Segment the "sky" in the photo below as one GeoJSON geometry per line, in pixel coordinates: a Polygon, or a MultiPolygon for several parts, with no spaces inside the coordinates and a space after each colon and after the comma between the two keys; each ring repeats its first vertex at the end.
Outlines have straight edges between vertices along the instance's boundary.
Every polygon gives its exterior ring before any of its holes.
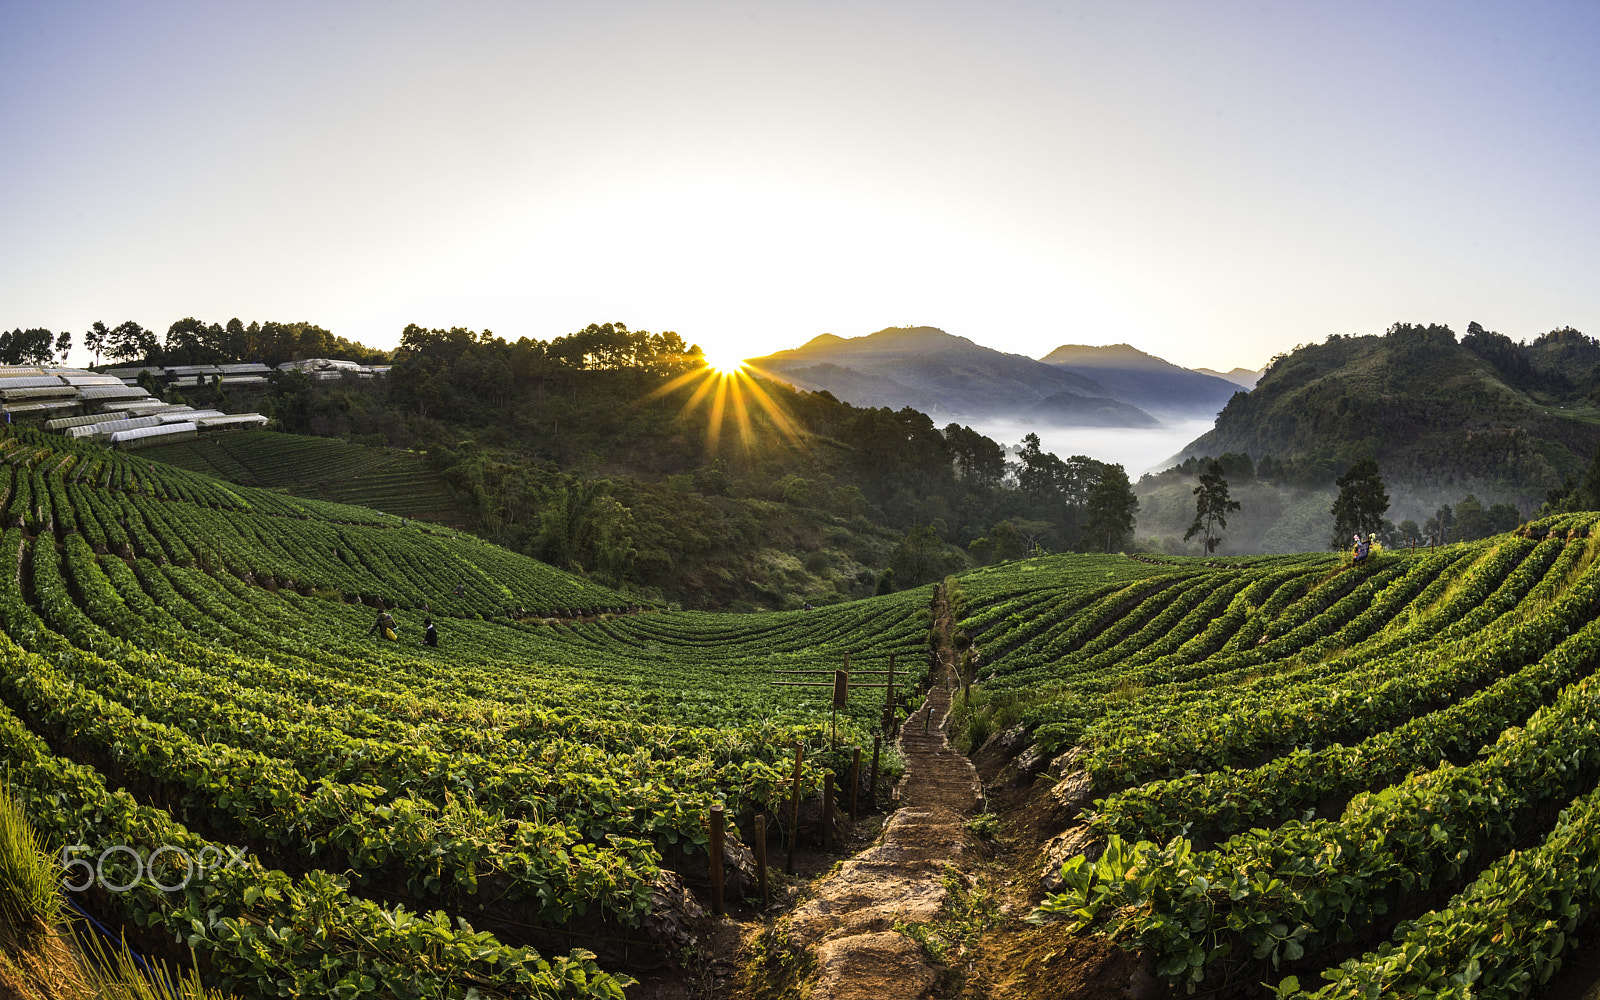
{"type": "Polygon", "coordinates": [[[717,356],[760,356],[829,333],[851,338],[891,326],[930,325],[998,349],[1038,357],[1059,345],[1128,343],[1185,367],[1259,368],[1273,355],[1336,333],[1379,333],[1395,322],[1479,324],[1521,340],[1564,325],[1600,336],[1600,3],[1580,2],[984,2],[479,2],[0,2],[0,327],[83,331],[132,319],[162,334],[178,318],[308,321],[372,346],[393,347],[408,322],[548,340],[604,321],[679,334],[717,356]]]}

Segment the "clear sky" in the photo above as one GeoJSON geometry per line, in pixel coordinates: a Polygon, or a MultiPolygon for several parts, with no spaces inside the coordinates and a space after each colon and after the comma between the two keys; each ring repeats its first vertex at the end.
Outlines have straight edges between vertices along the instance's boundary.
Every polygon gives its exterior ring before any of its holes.
{"type": "Polygon", "coordinates": [[[1258,367],[1275,353],[1337,333],[1378,333],[1395,321],[1480,324],[1519,339],[1566,325],[1600,336],[1600,4],[1576,2],[893,2],[454,2],[3,2],[0,16],[0,326],[74,331],[131,318],[161,333],[177,318],[310,321],[374,346],[393,346],[407,322],[549,339],[600,321],[678,333],[712,351],[754,355],[797,345],[824,331],[854,337],[891,325],[931,325],[1003,350],[1038,356],[1063,343],[1129,343],[1184,366],[1258,367]]]}

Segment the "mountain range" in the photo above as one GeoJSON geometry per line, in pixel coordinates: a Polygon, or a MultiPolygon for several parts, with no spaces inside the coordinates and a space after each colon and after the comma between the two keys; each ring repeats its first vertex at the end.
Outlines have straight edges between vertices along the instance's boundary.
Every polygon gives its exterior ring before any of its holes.
{"type": "Polygon", "coordinates": [[[1165,420],[1212,418],[1243,385],[1227,378],[1179,367],[1123,344],[1106,347],[1063,345],[1042,359],[1001,352],[931,327],[888,328],[863,337],[845,338],[826,333],[795,349],[748,360],[752,367],[804,390],[822,391],[857,406],[918,409],[940,420],[1010,418],[1056,426],[1157,427],[1165,420]]]}

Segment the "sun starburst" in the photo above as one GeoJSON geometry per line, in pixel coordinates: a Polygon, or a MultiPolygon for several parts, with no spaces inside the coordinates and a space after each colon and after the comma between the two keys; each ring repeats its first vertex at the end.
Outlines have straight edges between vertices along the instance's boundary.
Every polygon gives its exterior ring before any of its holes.
{"type": "Polygon", "coordinates": [[[692,392],[680,411],[680,416],[688,414],[708,398],[710,410],[707,428],[705,452],[708,463],[717,454],[722,429],[730,409],[744,449],[748,454],[754,447],[756,430],[748,401],[754,400],[756,412],[762,414],[783,437],[794,443],[800,440],[798,426],[755,379],[754,374],[765,374],[741,360],[719,355],[705,358],[704,366],[678,376],[646,396],[647,400],[693,386],[692,392]]]}
{"type": "Polygon", "coordinates": [[[705,367],[715,373],[722,376],[731,376],[742,372],[746,366],[744,360],[731,355],[717,354],[705,356],[705,367]]]}

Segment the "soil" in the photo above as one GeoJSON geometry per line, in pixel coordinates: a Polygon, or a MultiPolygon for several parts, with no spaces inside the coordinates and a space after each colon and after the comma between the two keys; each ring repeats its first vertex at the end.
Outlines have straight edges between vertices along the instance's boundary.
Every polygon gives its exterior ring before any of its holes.
{"type": "Polygon", "coordinates": [[[1063,923],[1022,930],[1009,927],[992,932],[982,940],[975,978],[982,983],[980,995],[998,1000],[1020,1000],[1024,998],[1074,998],[1078,1000],[1121,1000],[1129,995],[1128,984],[1137,967],[1133,955],[1096,937],[1081,937],[1068,934],[1063,923]]]}
{"type": "Polygon", "coordinates": [[[947,735],[955,654],[950,639],[950,618],[941,595],[934,600],[935,628],[941,636],[937,682],[899,736],[908,767],[894,795],[900,807],[885,817],[864,817],[852,835],[860,853],[843,861],[819,852],[801,852],[795,877],[781,878],[765,911],[750,900],[698,928],[702,950],[690,966],[653,974],[628,991],[629,997],[657,1000],[771,1000],[806,997],[810,1000],[1117,1000],[1131,996],[1131,983],[1141,978],[1136,957],[1099,938],[1071,936],[1060,923],[1036,928],[1022,920],[1041,899],[1041,845],[1069,826],[1071,817],[1049,793],[1055,779],[1020,771],[1005,748],[991,741],[970,761],[950,745],[947,735]],[[993,912],[980,935],[946,952],[942,965],[916,940],[896,928],[949,918],[952,884],[988,899],[993,912]],[[1002,818],[998,835],[987,841],[974,835],[966,824],[983,804],[1002,818]]]}

